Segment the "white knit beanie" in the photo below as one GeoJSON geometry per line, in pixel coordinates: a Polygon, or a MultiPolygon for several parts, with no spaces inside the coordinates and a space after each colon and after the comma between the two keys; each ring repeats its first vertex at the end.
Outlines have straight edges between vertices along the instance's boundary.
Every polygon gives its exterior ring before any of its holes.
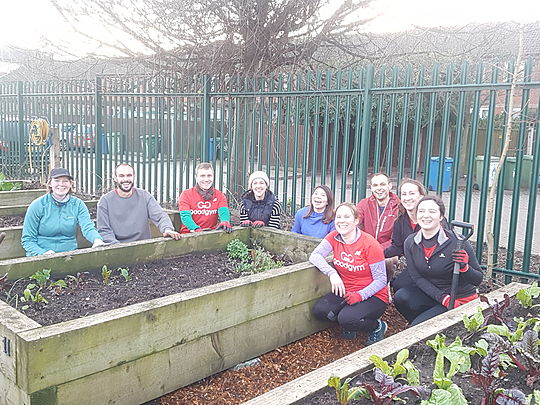
{"type": "Polygon", "coordinates": [[[260,178],[264,180],[268,188],[269,184],[269,178],[267,174],[265,172],[261,171],[254,171],[249,177],[248,183],[248,187],[251,191],[252,187],[252,184],[255,179],[260,178]]]}

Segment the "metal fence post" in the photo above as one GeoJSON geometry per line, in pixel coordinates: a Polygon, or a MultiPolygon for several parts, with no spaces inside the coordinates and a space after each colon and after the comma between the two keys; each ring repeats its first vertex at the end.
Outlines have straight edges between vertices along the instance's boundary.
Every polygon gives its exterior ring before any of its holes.
{"type": "MultiPolygon", "coordinates": [[[[202,107],[202,111],[201,146],[201,161],[209,161],[210,159],[209,141],[210,133],[210,109],[211,111],[210,81],[208,75],[203,75],[203,94],[202,107]]],[[[212,148],[215,148],[214,144],[212,148]]]]}
{"type": "Polygon", "coordinates": [[[366,69],[364,93],[363,116],[362,120],[361,139],[358,182],[359,180],[359,192],[358,199],[360,200],[366,197],[366,185],[368,174],[368,165],[371,129],[371,96],[370,91],[373,85],[374,71],[373,65],[368,65],[366,69]]]}
{"type": "MultiPolygon", "coordinates": [[[[19,134],[18,145],[19,161],[22,162],[24,161],[23,157],[24,149],[25,125],[24,124],[24,114],[23,91],[23,82],[18,80],[17,85],[18,119],[18,132],[19,134]]],[[[23,167],[19,167],[21,178],[22,178],[23,167]]],[[[28,157],[31,159],[31,156],[28,157]]]]}
{"type": "Polygon", "coordinates": [[[95,127],[96,145],[95,156],[95,190],[99,189],[102,185],[103,177],[103,149],[102,144],[103,140],[102,129],[102,101],[101,88],[102,82],[100,77],[96,75],[95,84],[95,127]]]}

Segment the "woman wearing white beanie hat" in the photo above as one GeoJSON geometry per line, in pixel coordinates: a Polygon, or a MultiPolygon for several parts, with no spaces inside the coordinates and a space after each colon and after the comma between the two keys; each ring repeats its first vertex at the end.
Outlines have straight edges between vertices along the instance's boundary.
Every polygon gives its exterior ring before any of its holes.
{"type": "Polygon", "coordinates": [[[282,207],[275,195],[268,189],[269,185],[269,177],[264,171],[255,171],[249,176],[248,185],[248,190],[243,194],[240,206],[240,216],[241,226],[247,226],[258,227],[267,226],[278,229],[280,228],[280,220],[282,212],[282,207]]]}

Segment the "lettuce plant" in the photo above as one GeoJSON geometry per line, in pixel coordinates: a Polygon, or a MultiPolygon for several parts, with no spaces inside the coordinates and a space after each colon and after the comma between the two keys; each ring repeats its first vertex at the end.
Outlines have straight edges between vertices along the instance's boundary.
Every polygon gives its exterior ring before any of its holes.
{"type": "Polygon", "coordinates": [[[540,287],[538,286],[538,282],[534,282],[533,284],[526,288],[520,290],[516,295],[516,297],[523,307],[528,308],[533,307],[533,299],[540,297],[540,287]]]}
{"type": "Polygon", "coordinates": [[[461,339],[458,335],[450,345],[445,344],[446,336],[437,334],[434,340],[427,340],[427,345],[434,349],[436,353],[435,365],[433,373],[433,380],[439,389],[447,389],[452,383],[452,379],[457,372],[465,373],[471,368],[471,363],[470,356],[476,353],[476,349],[462,345],[461,339]],[[446,371],[445,365],[446,359],[449,363],[449,369],[446,371]]]}
{"type": "Polygon", "coordinates": [[[42,269],[44,270],[37,271],[29,277],[34,280],[40,288],[45,288],[50,278],[51,274],[51,270],[49,269],[42,269]]]}
{"type": "Polygon", "coordinates": [[[463,394],[461,388],[456,385],[452,383],[447,388],[443,389],[439,388],[432,391],[430,396],[428,400],[423,400],[420,405],[467,405],[469,404],[463,394]]]}

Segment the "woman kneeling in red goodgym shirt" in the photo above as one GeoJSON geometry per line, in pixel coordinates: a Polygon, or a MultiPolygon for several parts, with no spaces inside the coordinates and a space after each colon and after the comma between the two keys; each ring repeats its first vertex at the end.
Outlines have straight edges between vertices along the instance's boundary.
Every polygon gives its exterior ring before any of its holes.
{"type": "Polygon", "coordinates": [[[314,315],[319,319],[336,321],[342,326],[342,337],[349,339],[355,338],[358,331],[368,333],[367,345],[383,340],[387,327],[386,323],[379,319],[386,309],[389,301],[384,254],[382,247],[372,236],[358,229],[359,218],[356,207],[349,203],[342,203],[335,209],[335,226],[336,230],[329,233],[311,254],[309,261],[330,278],[332,292],[319,299],[315,304],[313,310],[314,315]],[[324,258],[333,252],[333,266],[329,265],[324,258]]]}

